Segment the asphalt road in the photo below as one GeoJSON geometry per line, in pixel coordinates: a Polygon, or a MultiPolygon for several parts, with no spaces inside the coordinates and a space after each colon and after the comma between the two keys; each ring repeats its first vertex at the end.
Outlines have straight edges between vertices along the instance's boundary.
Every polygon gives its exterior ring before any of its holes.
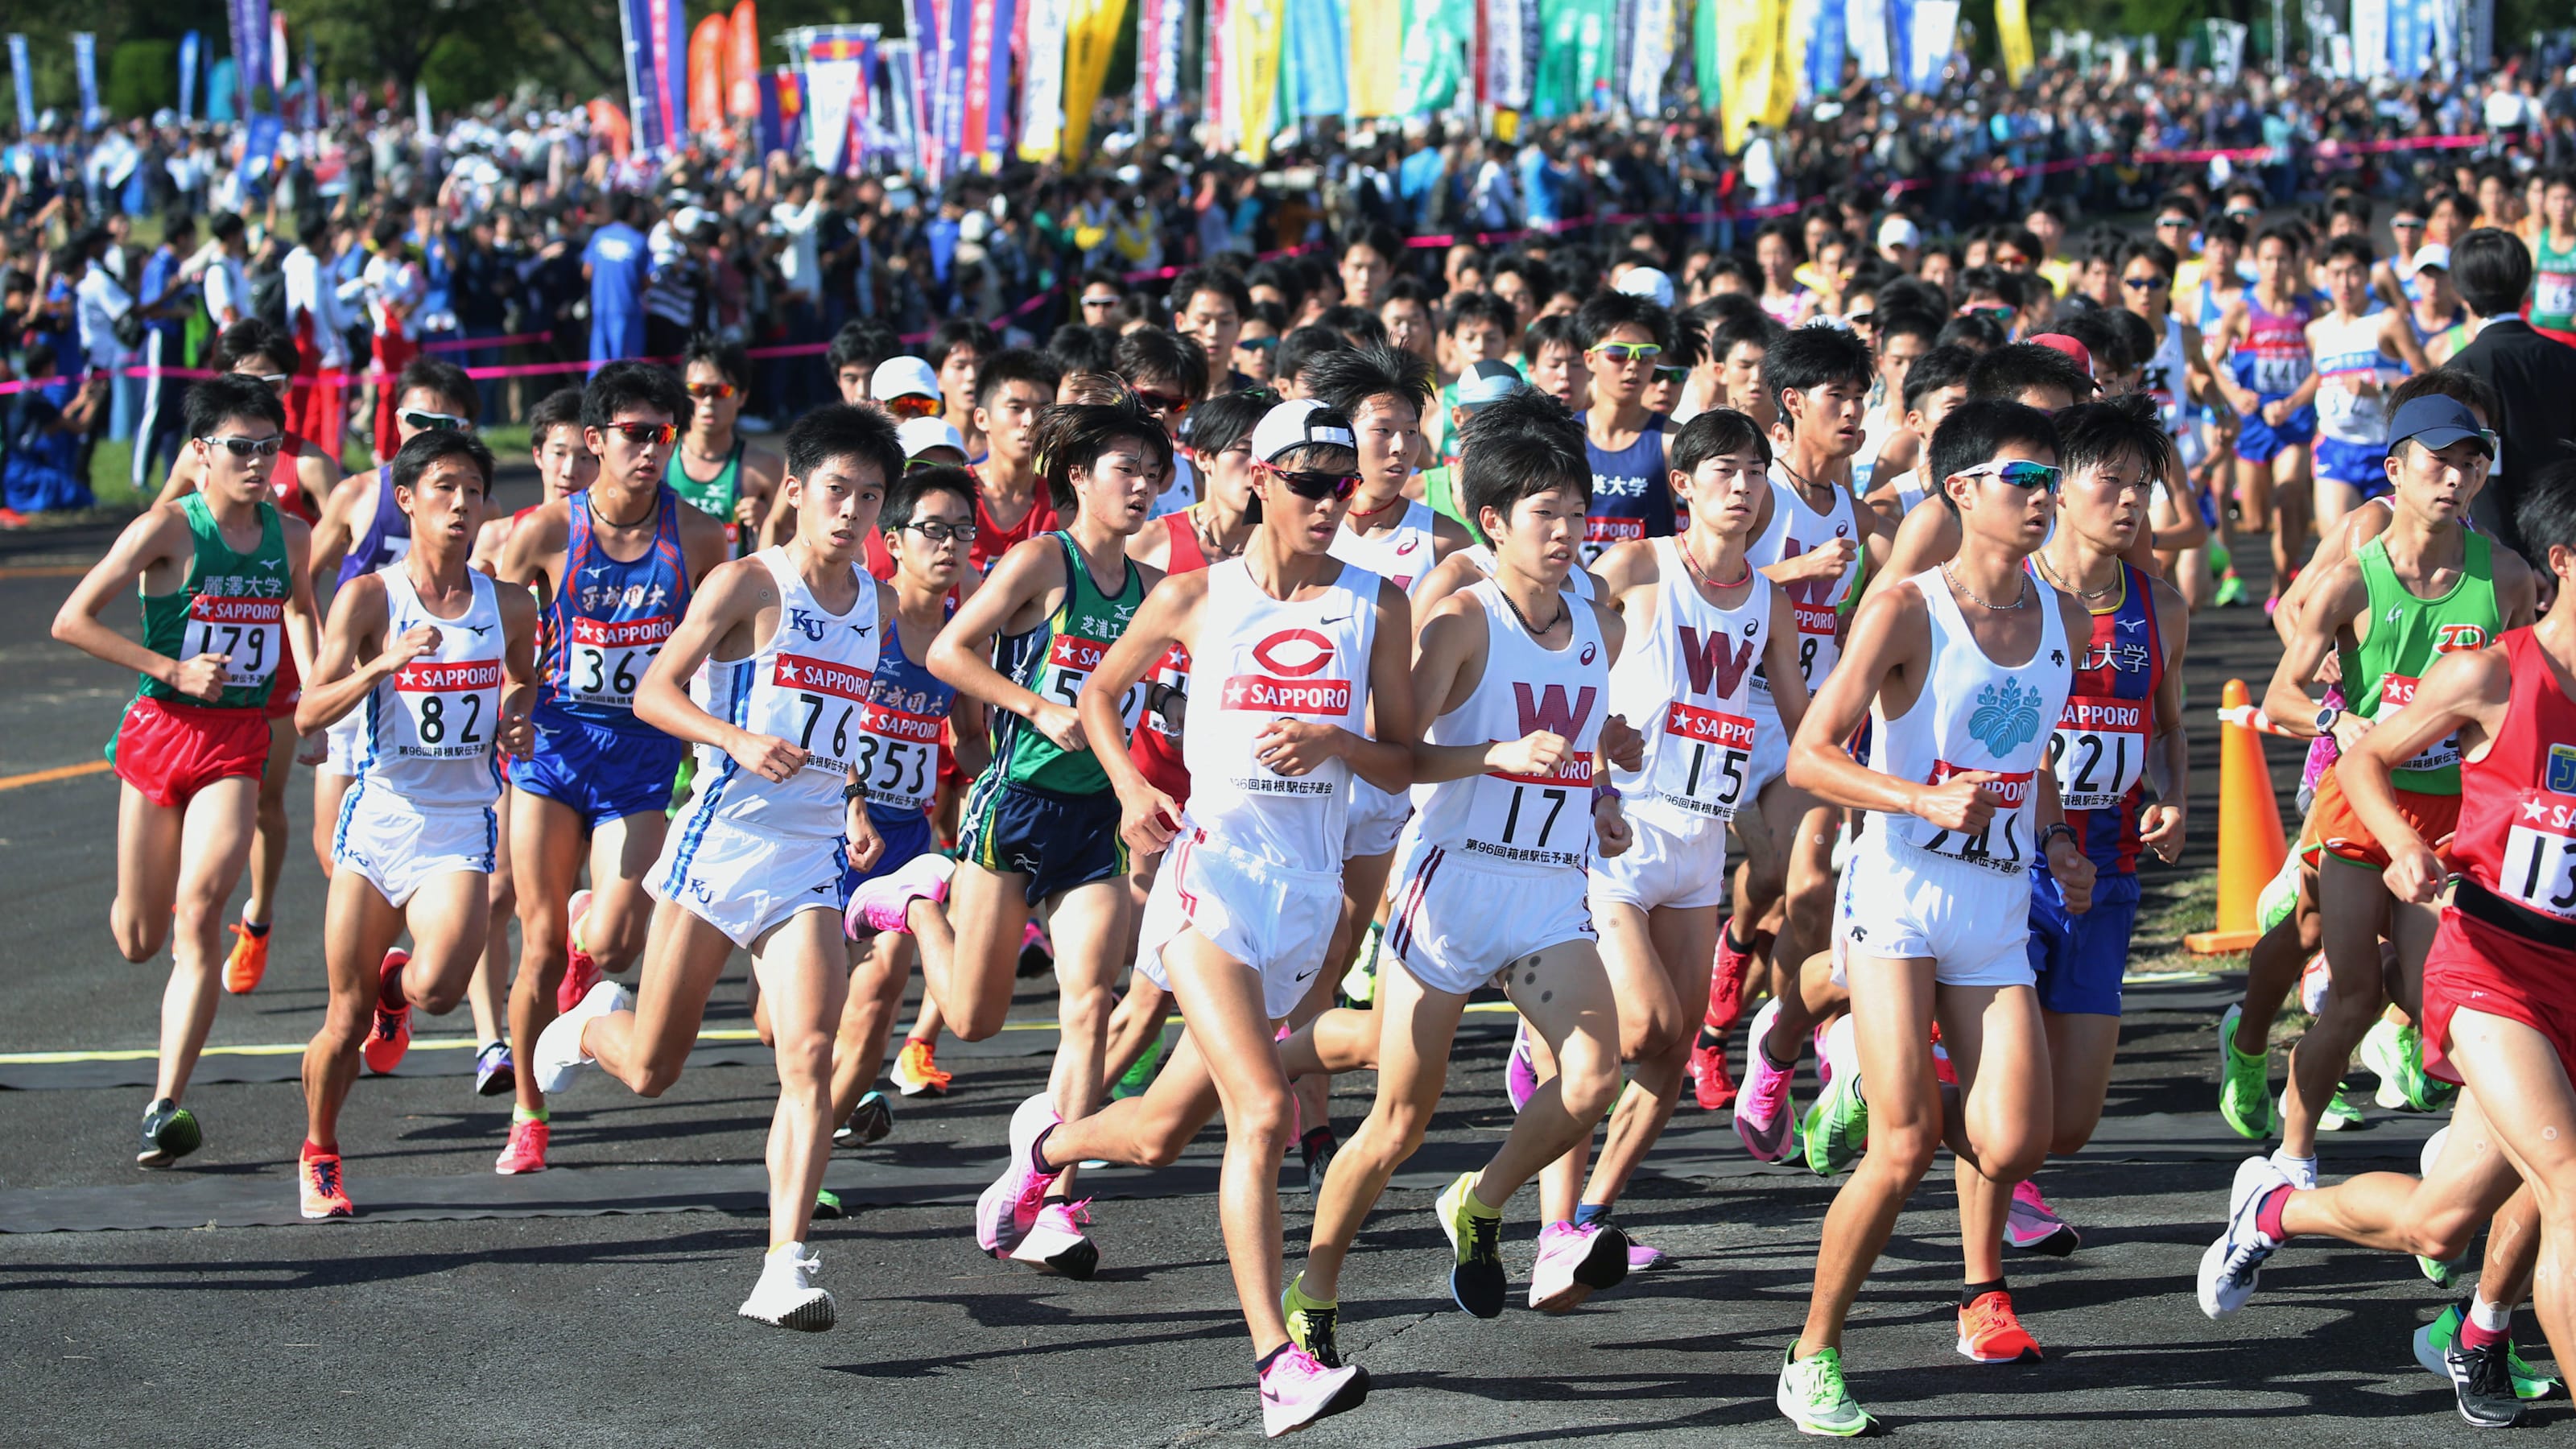
{"type": "MultiPolygon", "coordinates": [[[[214,1055],[191,1097],[209,1143],[177,1173],[139,1174],[130,1145],[150,1063],[95,1055],[150,1047],[165,964],[124,964],[101,929],[113,882],[114,780],[94,773],[0,790],[0,980],[0,1256],[0,1444],[864,1444],[1114,1446],[1251,1442],[1259,1418],[1212,1205],[1213,1139],[1166,1172],[1094,1174],[1103,1271],[1089,1284],[1040,1277],[975,1252],[967,1203],[996,1169],[1009,1109],[1043,1083],[1051,990],[1030,986],[990,1053],[942,1052],[958,1083],[946,1100],[902,1102],[893,1137],[836,1159],[831,1180],[863,1205],[814,1241],[843,1318],[830,1334],[790,1335],[735,1319],[763,1246],[759,1158],[775,1080],[756,1050],[718,1040],[658,1103],[599,1084],[558,1112],[552,1171],[526,1180],[492,1176],[508,1102],[472,1096],[457,1017],[431,1025],[402,1074],[361,1082],[343,1131],[357,1222],[296,1223],[290,1166],[302,1126],[293,1052],[320,1018],[320,887],[302,836],[307,787],[295,784],[296,842],[268,984],[217,1017],[218,1047],[289,1049],[214,1055]]],[[[2050,1356],[2042,1366],[1970,1367],[1952,1354],[1956,1217],[1945,1164],[1928,1179],[1855,1314],[1848,1352],[1856,1392],[1909,1442],[2385,1444],[2466,1440],[2443,1383],[2413,1365],[2406,1338],[2440,1301],[2407,1260],[2303,1244],[2279,1257],[2254,1308],[2218,1326],[2193,1307],[2190,1278],[2244,1146],[2214,1121],[2214,1017],[2230,981],[2180,980],[2134,991],[2111,1113],[2096,1148],[2041,1180],[2087,1241],[2074,1258],[2011,1263],[2018,1304],[2050,1356]]],[[[1769,1401],[1779,1356],[1800,1321],[1828,1184],[1802,1171],[1751,1168],[1719,1117],[1688,1108],[1620,1216],[1677,1260],[1558,1320],[1515,1309],[1484,1323],[1448,1307],[1431,1190],[1482,1155],[1509,1123],[1499,1086],[1504,1017],[1475,1017],[1432,1139],[1371,1222],[1345,1282],[1343,1342],[1377,1382],[1367,1407],[1312,1430],[1313,1444],[1791,1442],[1769,1401]]],[[[105,530],[0,537],[0,778],[94,761],[131,681],[48,641],[45,623],[105,530]]],[[[2229,672],[2260,679],[2277,653],[2254,612],[2202,621],[2191,693],[2205,707],[2229,672]]],[[[2328,1145],[2329,1172],[2410,1162],[2429,1122],[2374,1113],[2374,1126],[2328,1145]]],[[[1508,1214],[1506,1261],[1524,1282],[1536,1225],[1526,1196],[1508,1214]]],[[[1309,1205],[1293,1163],[1283,1175],[1293,1263],[1309,1205]]],[[[1344,1081],[1334,1109],[1345,1128],[1366,1109],[1366,1079],[1344,1081]]],[[[2207,869],[2215,819],[2201,814],[2190,869],[2207,869]]],[[[745,1026],[729,981],[709,1029],[745,1026]]]]}

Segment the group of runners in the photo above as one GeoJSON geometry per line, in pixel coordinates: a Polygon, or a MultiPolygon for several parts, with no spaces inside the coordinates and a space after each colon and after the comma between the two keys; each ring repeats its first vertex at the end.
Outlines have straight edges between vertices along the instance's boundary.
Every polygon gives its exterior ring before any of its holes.
{"type": "Polygon", "coordinates": [[[2007,1250],[2078,1249],[2038,1184],[2044,1163],[2082,1150],[2104,1109],[2140,899],[2139,864],[2187,835],[2182,662],[2213,545],[2269,533],[2276,554],[2271,718],[2321,746],[2299,845],[2224,1037],[2221,1114],[2249,1138],[2275,1132],[2267,1034],[2311,957],[2275,1151],[2239,1173],[2199,1300],[2239,1307],[2284,1242],[2304,1232],[2401,1249],[2441,1282],[2492,1222],[2475,1291],[2418,1337],[2473,1423],[2509,1422],[2548,1381],[2514,1356],[2509,1321],[2535,1293],[2551,1341],[2576,1346],[2556,1274],[2576,1219],[2561,1062],[2576,1005],[2554,984],[2576,926],[2576,624],[2540,605],[2576,570],[2576,471],[2549,469],[2520,503],[2521,554],[2465,526],[2494,458],[2497,403],[2484,384],[2431,362],[2413,307],[2448,261],[2421,251],[2382,268],[2363,232],[2242,225],[2167,197],[2152,240],[2004,229],[1940,285],[1898,246],[1829,316],[1744,270],[1619,256],[1597,286],[1530,294],[1537,257],[1451,276],[1433,327],[1365,326],[1430,291],[1376,233],[1343,247],[1336,304],[1256,347],[1246,329],[1280,305],[1222,266],[1184,273],[1168,305],[1187,337],[1139,324],[1113,373],[963,337],[923,359],[835,355],[844,400],[794,419],[774,450],[735,429],[750,377],[738,352],[694,343],[679,366],[613,362],[529,422],[543,500],[495,504],[474,389],[453,367],[416,361],[395,383],[401,447],[378,468],[341,476],[284,426],[295,344],[262,323],[225,332],[164,496],[73,591],[56,637],[140,673],[111,752],[122,787],[112,933],[137,962],[171,946],[140,1163],[181,1159],[203,1130],[183,1102],[220,995],[259,985],[287,858],[284,778],[315,769],[329,1009],[304,1058],[303,1215],[348,1218],[366,1195],[344,1172],[340,1111],[362,1067],[396,1071],[414,1015],[470,1004],[479,1091],[515,1100],[495,1169],[546,1167],[553,1103],[598,1069],[644,1097],[672,1087],[722,975],[748,951],[756,1022],[776,1056],[768,1252],[740,1312],[770,1324],[829,1329],[837,1310],[809,1247],[835,1145],[883,1137],[893,1116],[877,1085],[916,964],[923,991],[891,1082],[908,1096],[948,1084],[932,1053],[998,1031],[1032,952],[1060,988],[1047,1089],[1017,1106],[1004,1164],[974,1213],[977,1245],[1034,1269],[1088,1278],[1103,1252],[1078,1178],[1087,1163],[1166,1166],[1212,1122],[1225,1134],[1217,1206],[1268,1432],[1358,1407],[1370,1381],[1338,1346],[1341,1274],[1361,1226],[1423,1141],[1472,998],[1499,991],[1519,1022],[1507,1076],[1515,1117],[1432,1204],[1463,1310],[1492,1318],[1512,1289],[1500,1244],[1512,1199],[1536,1182],[1531,1309],[1560,1314],[1666,1256],[1619,1226],[1615,1209],[1688,1090],[1748,1151],[1847,1173],[1823,1225],[1807,1318],[1780,1365],[1777,1406],[1799,1429],[1856,1435],[1873,1424],[1844,1377],[1845,1320],[1900,1212],[1945,1144],[1961,1206],[1957,1351],[1982,1364],[2036,1359],[2007,1250]],[[2356,1049],[2396,1106],[2437,1111],[2466,1083],[2422,1178],[2369,1174],[2320,1189],[2316,1144],[2356,1049]],[[1294,1272],[1285,1257],[1280,1166],[1302,1156],[1314,1211],[1294,1272]],[[1374,1099],[1337,1136],[1323,1084],[1375,1072],[1374,1099]],[[2049,310],[2059,279],[2100,269],[2119,294],[2049,310]],[[101,621],[116,594],[138,591],[139,641],[101,621]],[[1802,1112],[1792,1082],[1812,1047],[1819,1090],[1802,1112]]]}

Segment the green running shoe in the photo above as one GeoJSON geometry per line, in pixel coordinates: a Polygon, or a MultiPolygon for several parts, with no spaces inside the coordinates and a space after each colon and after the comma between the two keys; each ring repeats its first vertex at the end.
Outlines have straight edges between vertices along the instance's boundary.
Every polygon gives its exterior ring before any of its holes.
{"type": "Polygon", "coordinates": [[[2412,1025],[2398,1026],[2384,1017],[2374,1023],[2360,1044],[2357,1055],[2364,1066],[2378,1075],[2380,1080],[2375,1099],[2379,1105],[2394,1110],[2427,1110],[2431,1100],[2431,1079],[2423,1070],[2420,1031],[2412,1025]]]}
{"type": "Polygon", "coordinates": [[[2242,1017],[2242,1005],[2229,1005],[2218,1026],[2222,1045],[2220,1112],[2228,1127],[2242,1137],[2258,1141],[2271,1135],[2277,1124],[2268,1084],[2268,1053],[2257,1055],[2244,1054],[2235,1045],[2236,1029],[2242,1017]]]}
{"type": "Polygon", "coordinates": [[[1165,1050],[1165,1035],[1158,1032],[1148,1043],[1143,1053],[1120,1078],[1111,1091],[1112,1099],[1125,1099],[1141,1095],[1150,1085],[1155,1076],[1165,1050]]]}
{"type": "MultiPolygon", "coordinates": [[[[2456,1339],[2464,1314],[2459,1303],[2446,1306],[2437,1318],[2416,1332],[2412,1339],[2415,1357],[2420,1365],[2449,1381],[2450,1375],[2443,1357],[2456,1339]]],[[[2559,1379],[2544,1374],[2522,1359],[2517,1350],[2508,1339],[2508,1367],[2517,1398],[2527,1401],[2544,1398],[2559,1385],[2559,1379]]]]}
{"type": "Polygon", "coordinates": [[[2295,850],[2285,855],[2282,865],[2257,895],[2257,924],[2259,929],[2268,933],[2290,917],[2296,907],[2300,874],[2300,856],[2295,850]]]}
{"type": "Polygon", "coordinates": [[[2220,607],[2231,607],[2243,604],[2247,595],[2243,580],[2230,568],[2220,574],[2213,598],[2213,604],[2220,607]]]}
{"type": "Polygon", "coordinates": [[[2436,1287],[2446,1289],[2451,1286],[2460,1267],[2467,1262],[2465,1258],[2448,1262],[2417,1254],[2415,1260],[2424,1276],[2436,1287]]]}
{"type": "Polygon", "coordinates": [[[1815,1436],[1854,1437],[1873,1429],[1874,1420],[1852,1397],[1846,1385],[1838,1349],[1827,1348],[1805,1360],[1796,1360],[1793,1347],[1786,1352],[1775,1395],[1775,1405],[1801,1431],[1815,1436]]]}
{"type": "Polygon", "coordinates": [[[1374,923],[1370,927],[1360,950],[1339,984],[1341,995],[1354,1006],[1365,1007],[1372,1003],[1377,976],[1377,967],[1383,927],[1374,923]]]}
{"type": "Polygon", "coordinates": [[[2352,1104],[2344,1090],[2340,1086],[2320,1116],[2317,1130],[2335,1132],[2352,1130],[2362,1127],[2366,1120],[2363,1111],[2352,1104]]]}
{"type": "Polygon", "coordinates": [[[827,1189],[818,1189],[812,1218],[817,1221],[841,1220],[847,1216],[843,1202],[837,1194],[827,1189]]]}
{"type": "Polygon", "coordinates": [[[1804,1159],[1813,1171],[1824,1176],[1838,1175],[1865,1153],[1867,1142],[1868,1110],[1866,1101],[1849,1074],[1837,1073],[1804,1116],[1802,1130],[1804,1159]]]}
{"type": "Polygon", "coordinates": [[[1337,1303],[1322,1303],[1303,1294],[1301,1274],[1291,1280],[1282,1293],[1281,1305],[1292,1344],[1325,1367],[1337,1369],[1344,1366],[1336,1345],[1337,1303]]]}
{"type": "Polygon", "coordinates": [[[153,1168],[166,1167],[202,1146],[202,1130],[193,1113],[164,1097],[150,1104],[140,1123],[140,1150],[137,1157],[138,1166],[153,1168]]]}

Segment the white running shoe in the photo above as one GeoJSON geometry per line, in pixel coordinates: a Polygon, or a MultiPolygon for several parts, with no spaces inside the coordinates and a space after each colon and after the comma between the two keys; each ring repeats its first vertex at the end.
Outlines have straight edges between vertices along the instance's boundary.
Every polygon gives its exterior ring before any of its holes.
{"type": "Polygon", "coordinates": [[[817,1332],[831,1328],[835,1321],[835,1304],[829,1292],[814,1284],[820,1258],[806,1255],[804,1244],[791,1242],[772,1249],[765,1258],[760,1278],[753,1291],[737,1311],[739,1316],[798,1331],[817,1332]]]}
{"type": "Polygon", "coordinates": [[[1605,1223],[1581,1226],[1568,1222],[1549,1223],[1540,1233],[1528,1298],[1531,1309],[1550,1314],[1570,1313],[1596,1291],[1617,1286],[1629,1272],[1628,1241],[1622,1230],[1605,1223]]]}
{"type": "Polygon", "coordinates": [[[1368,1395],[1369,1379],[1366,1371],[1353,1364],[1328,1369],[1293,1344],[1284,1348],[1259,1375],[1258,1386],[1265,1437],[1280,1437],[1323,1418],[1359,1407],[1368,1395]]]}
{"type": "Polygon", "coordinates": [[[2258,1219],[2262,1202],[2275,1189],[2291,1185],[2289,1177],[2268,1157],[2247,1158],[2238,1168],[2231,1191],[2230,1210],[2226,1230],[2205,1252],[2198,1272],[2198,1301],[2204,1313],[2213,1320],[2227,1316],[2244,1306],[2258,1286],[2262,1266],[2282,1243],[2261,1230],[2258,1219]]]}
{"type": "Polygon", "coordinates": [[[1002,1174],[980,1195],[975,1222],[979,1247],[998,1258],[1011,1255],[1036,1222],[1051,1175],[1039,1172],[1030,1161],[1038,1135],[1062,1121],[1044,1091],[1025,1100],[1015,1111],[1009,1126],[1010,1155],[1002,1174]]]}
{"type": "Polygon", "coordinates": [[[1088,1280],[1096,1270],[1100,1252],[1084,1231],[1091,1221],[1087,1199],[1077,1203],[1044,1203],[1016,1248],[1010,1254],[1010,1259],[1078,1280],[1088,1280]]]}
{"type": "Polygon", "coordinates": [[[533,1072],[538,1089],[550,1098],[562,1094],[580,1078],[580,1068],[596,1064],[596,1058],[582,1050],[582,1031],[590,1021],[616,1011],[633,1009],[634,994],[616,981],[603,980],[596,983],[571,1012],[560,1015],[541,1032],[534,1051],[533,1072]]]}

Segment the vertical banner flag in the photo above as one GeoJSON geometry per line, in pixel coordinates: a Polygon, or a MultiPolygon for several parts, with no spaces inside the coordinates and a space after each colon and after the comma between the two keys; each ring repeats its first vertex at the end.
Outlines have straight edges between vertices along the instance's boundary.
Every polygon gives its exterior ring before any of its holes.
{"type": "Polygon", "coordinates": [[[200,54],[203,42],[200,33],[192,30],[185,33],[179,42],[178,55],[178,90],[180,119],[184,122],[193,120],[197,78],[200,68],[200,54]]]}
{"type": "Polygon", "coordinates": [[[727,23],[726,72],[728,84],[725,111],[730,118],[760,118],[769,114],[764,110],[763,71],[755,0],[736,0],[727,23]]]}
{"type": "Polygon", "coordinates": [[[1723,147],[1730,155],[1742,151],[1752,127],[1768,107],[1769,78],[1773,69],[1768,47],[1775,31],[1765,23],[1764,0],[1703,0],[1714,12],[1723,147]]]}
{"type": "Polygon", "coordinates": [[[273,98],[278,98],[278,105],[282,111],[282,100],[288,85],[291,61],[291,54],[288,43],[285,16],[272,10],[268,20],[267,75],[273,98]]]}
{"type": "Polygon", "coordinates": [[[685,0],[645,0],[653,22],[651,41],[655,53],[657,86],[655,102],[660,111],[665,145],[675,152],[687,146],[687,61],[689,29],[685,0]]]}
{"type": "Polygon", "coordinates": [[[1819,0],[1813,9],[1811,22],[1799,28],[1807,38],[1802,70],[1807,95],[1821,97],[1836,93],[1841,89],[1843,71],[1849,52],[1849,39],[1846,26],[1847,7],[1843,0],[1819,0]]]}
{"type": "Polygon", "coordinates": [[[299,67],[299,76],[303,94],[303,125],[307,130],[318,128],[321,123],[321,98],[312,36],[308,30],[304,37],[304,44],[299,67]]]}
{"type": "Polygon", "coordinates": [[[1527,110],[1532,101],[1537,60],[1535,0],[1484,0],[1488,27],[1489,76],[1486,83],[1489,101],[1498,109],[1527,110]]]}
{"type": "Polygon", "coordinates": [[[1909,89],[1920,92],[1936,91],[1955,50],[1961,0],[1914,0],[1913,22],[1909,37],[1909,89]]]}
{"type": "Polygon", "coordinates": [[[235,77],[238,67],[231,56],[214,59],[208,70],[206,96],[206,120],[213,122],[227,122],[237,118],[235,77]]]}
{"type": "MultiPolygon", "coordinates": [[[[1065,122],[1061,155],[1069,161],[1089,151],[1093,115],[1124,18],[1127,0],[1073,0],[1068,21],[1064,89],[1065,122]]],[[[1274,38],[1272,71],[1275,76],[1277,46],[1274,38]]],[[[1257,116],[1247,116],[1254,125],[1267,124],[1257,116]]],[[[1268,96],[1264,94],[1262,115],[1266,115],[1268,96]]],[[[1278,0],[1263,0],[1274,8],[1278,0]]]]}
{"type": "MultiPolygon", "coordinates": [[[[1398,24],[1402,40],[1401,58],[1395,70],[1395,109],[1388,114],[1427,115],[1442,111],[1456,103],[1462,69],[1475,50],[1477,22],[1482,9],[1477,0],[1402,0],[1398,24]]],[[[1668,8],[1673,0],[1656,0],[1668,8]]]]}
{"type": "Polygon", "coordinates": [[[1402,86],[1408,51],[1416,40],[1426,49],[1433,41],[1429,6],[1418,8],[1409,34],[1405,0],[1342,0],[1347,13],[1348,111],[1354,117],[1392,117],[1417,108],[1402,86]]]}
{"type": "MultiPolygon", "coordinates": [[[[1239,146],[1239,119],[1235,114],[1235,99],[1231,85],[1228,45],[1233,23],[1230,0],[1204,0],[1200,110],[1210,134],[1210,150],[1227,152],[1239,146]]],[[[1031,0],[1038,5],[1061,4],[1063,0],[1031,0]]],[[[1032,47],[1036,43],[1032,24],[1032,47]]]]}
{"type": "Polygon", "coordinates": [[[1888,16],[1885,0],[1847,0],[1843,13],[1849,49],[1863,79],[1886,79],[1894,73],[1893,56],[1889,42],[1888,16]]]}
{"type": "Polygon", "coordinates": [[[947,0],[940,23],[939,36],[941,56],[937,72],[940,83],[933,102],[937,119],[942,178],[955,172],[967,147],[964,139],[965,99],[970,58],[967,47],[976,0],[947,0]]]}
{"type": "Polygon", "coordinates": [[[1696,0],[1693,11],[1691,56],[1699,106],[1704,111],[1717,109],[1724,90],[1721,65],[1720,8],[1717,0],[1696,0]]]}
{"type": "Polygon", "coordinates": [[[1347,57],[1347,28],[1340,0],[1286,0],[1287,60],[1282,72],[1294,80],[1295,90],[1291,100],[1295,120],[1346,114],[1348,95],[1347,57]]]}
{"type": "Polygon", "coordinates": [[[11,68],[18,128],[21,136],[31,136],[35,131],[35,111],[32,95],[31,67],[27,39],[23,34],[11,33],[6,38],[11,68]]]}
{"type": "Polygon", "coordinates": [[[911,146],[905,152],[922,171],[935,173],[936,127],[931,111],[938,84],[937,66],[942,58],[937,38],[941,18],[939,0],[906,0],[908,74],[901,81],[908,92],[911,146]]]}
{"type": "Polygon", "coordinates": [[[843,174],[854,104],[863,80],[866,45],[838,28],[817,34],[810,42],[805,77],[810,114],[807,136],[813,164],[826,175],[843,174]]]}
{"type": "MultiPolygon", "coordinates": [[[[1025,0],[1028,18],[1021,101],[1022,129],[1018,148],[1021,159],[1037,164],[1055,158],[1061,149],[1064,120],[1063,93],[1066,40],[1069,0],[1025,0]]],[[[1209,114],[1214,117],[1215,91],[1209,91],[1209,114]]],[[[1210,53],[1214,53],[1214,33],[1212,28],[1210,53]]]]}
{"type": "Polygon", "coordinates": [[[2364,80],[2385,76],[2389,73],[2390,0],[2351,0],[2350,21],[2353,77],[2364,80]]]}
{"type": "Polygon", "coordinates": [[[606,138],[613,158],[622,160],[630,153],[632,145],[632,130],[626,115],[613,103],[603,98],[594,98],[585,105],[592,135],[606,138]]]}
{"type": "Polygon", "coordinates": [[[1995,0],[1998,40],[2005,63],[2008,83],[2017,88],[2034,64],[2035,57],[2026,0],[1995,0]]]}
{"type": "Polygon", "coordinates": [[[89,32],[76,32],[71,37],[74,56],[80,123],[84,130],[95,129],[105,117],[98,101],[96,70],[96,35],[89,32]]]}
{"type": "Polygon", "coordinates": [[[1624,98],[1630,114],[1644,119],[1660,115],[1665,81],[1674,59],[1673,31],[1675,23],[1674,0],[1638,0],[1635,11],[1636,26],[1624,98]]]}
{"type": "MultiPolygon", "coordinates": [[[[1256,166],[1268,159],[1270,143],[1277,131],[1274,121],[1285,20],[1281,0],[1230,0],[1234,26],[1227,43],[1232,72],[1231,86],[1241,124],[1241,149],[1256,166]]],[[[1096,0],[1077,0],[1081,3],[1100,3],[1096,0]]]]}
{"type": "Polygon", "coordinates": [[[1139,15],[1137,62],[1137,106],[1139,117],[1178,106],[1181,98],[1180,79],[1181,55],[1184,42],[1187,0],[1142,0],[1139,15]]]}
{"type": "Polygon", "coordinates": [[[988,171],[996,169],[1006,149],[1009,96],[1010,34],[1013,27],[1014,0],[968,0],[968,23],[965,29],[961,121],[961,152],[972,163],[988,171]]]}
{"type": "Polygon", "coordinates": [[[713,14],[701,19],[692,31],[687,48],[686,126],[691,134],[703,134],[717,129],[722,124],[726,79],[726,51],[730,42],[729,27],[722,14],[713,14]]]}

